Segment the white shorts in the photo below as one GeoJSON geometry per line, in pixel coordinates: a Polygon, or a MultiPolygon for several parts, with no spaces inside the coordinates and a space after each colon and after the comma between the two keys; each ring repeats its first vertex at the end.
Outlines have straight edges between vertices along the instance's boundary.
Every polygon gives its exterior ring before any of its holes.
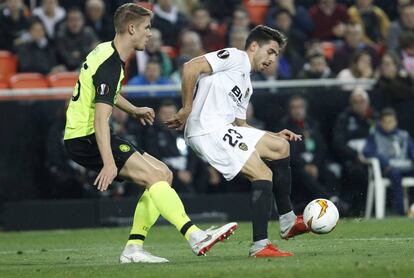
{"type": "Polygon", "coordinates": [[[255,150],[255,146],[265,133],[265,131],[253,128],[234,126],[230,124],[204,135],[190,137],[186,140],[188,145],[193,149],[196,154],[208,163],[222,174],[226,180],[232,180],[240,171],[255,150]]]}

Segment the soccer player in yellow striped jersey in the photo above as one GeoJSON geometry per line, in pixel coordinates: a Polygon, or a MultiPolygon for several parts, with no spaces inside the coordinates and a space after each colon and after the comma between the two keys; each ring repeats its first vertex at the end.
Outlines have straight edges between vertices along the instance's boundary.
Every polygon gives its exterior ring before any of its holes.
{"type": "Polygon", "coordinates": [[[151,263],[159,263],[168,262],[167,259],[152,255],[143,249],[143,243],[148,232],[157,219],[161,215],[176,227],[186,238],[195,254],[202,255],[210,249],[215,243],[231,234],[237,227],[237,223],[229,223],[219,228],[206,231],[201,230],[191,222],[177,193],[171,188],[172,180],[172,174],[166,165],[130,142],[111,133],[108,122],[114,105],[137,119],[144,125],[148,124],[152,125],[154,120],[154,112],[152,108],[144,107],[136,107],[120,94],[121,84],[124,77],[124,62],[133,50],[144,50],[146,44],[151,37],[151,24],[152,12],[133,3],[121,5],[116,11],[114,17],[114,22],[116,34],[113,41],[99,44],[87,57],[81,67],[80,74],[67,110],[67,118],[64,138],[65,146],[69,155],[74,161],[87,168],[96,171],[98,175],[94,183],[100,191],[105,191],[114,179],[123,180],[128,180],[146,188],[137,205],[134,216],[134,220],[129,239],[120,257],[120,263],[142,262],[151,263]]]}

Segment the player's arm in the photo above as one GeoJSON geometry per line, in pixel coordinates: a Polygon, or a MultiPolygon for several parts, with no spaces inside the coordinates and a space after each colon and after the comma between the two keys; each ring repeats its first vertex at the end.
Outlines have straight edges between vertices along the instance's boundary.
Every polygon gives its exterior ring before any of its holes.
{"type": "Polygon", "coordinates": [[[137,107],[135,106],[125,98],[122,95],[118,95],[116,104],[115,105],[120,109],[137,119],[140,120],[141,124],[145,126],[146,124],[153,125],[155,114],[153,109],[148,107],[137,107]]]}
{"type": "Polygon", "coordinates": [[[105,103],[96,103],[95,108],[95,116],[94,121],[95,135],[100,154],[103,162],[104,166],[100,172],[94,183],[95,186],[97,186],[98,190],[103,191],[110,185],[117,174],[117,169],[112,153],[110,142],[110,130],[108,121],[112,111],[112,106],[105,103]]]}
{"type": "MultiPolygon", "coordinates": [[[[279,132],[277,132],[266,131],[266,133],[267,133],[274,136],[281,137],[287,140],[292,141],[300,141],[302,140],[302,136],[291,131],[286,129],[283,130],[279,132]]],[[[235,122],[233,123],[237,126],[253,128],[255,128],[249,125],[248,125],[245,119],[242,119],[236,118],[235,122]]]]}
{"type": "Polygon", "coordinates": [[[212,74],[212,68],[207,60],[204,56],[200,56],[195,58],[184,64],[182,74],[182,103],[183,107],[178,111],[176,115],[172,118],[166,122],[167,126],[171,128],[182,128],[184,125],[192,109],[193,99],[193,93],[195,90],[196,84],[198,79],[201,74],[212,74]]]}

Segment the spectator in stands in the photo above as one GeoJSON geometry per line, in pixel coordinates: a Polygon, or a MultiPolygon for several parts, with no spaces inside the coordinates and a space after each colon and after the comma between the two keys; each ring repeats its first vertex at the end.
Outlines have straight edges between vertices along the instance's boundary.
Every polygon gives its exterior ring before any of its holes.
{"type": "Polygon", "coordinates": [[[309,38],[312,32],[314,27],[313,22],[307,11],[303,6],[295,4],[295,0],[279,0],[275,3],[274,7],[270,8],[267,14],[266,21],[267,25],[274,27],[277,27],[272,24],[274,24],[275,14],[280,10],[286,10],[290,14],[292,22],[292,31],[297,33],[301,33],[307,40],[309,38]]]}
{"type": "Polygon", "coordinates": [[[58,0],[42,0],[42,6],[38,7],[33,10],[33,15],[39,18],[44,24],[47,36],[52,40],[54,39],[57,32],[56,28],[60,22],[64,20],[66,12],[63,8],[59,6],[58,0]]]}
{"type": "Polygon", "coordinates": [[[292,27],[292,17],[289,11],[285,9],[278,9],[273,15],[273,20],[272,25],[277,29],[282,31],[287,36],[289,44],[287,52],[293,48],[295,51],[301,55],[304,55],[305,51],[305,43],[307,39],[307,35],[301,31],[292,27]]]}
{"type": "MultiPolygon", "coordinates": [[[[231,22],[228,27],[227,30],[225,37],[227,46],[231,44],[231,38],[230,36],[234,33],[249,32],[254,26],[250,21],[249,15],[247,11],[243,6],[238,6],[233,12],[232,19],[231,17],[231,22]]],[[[244,44],[243,46],[243,51],[244,49],[244,44]]],[[[242,43],[245,44],[245,41],[242,43]]]]}
{"type": "MultiPolygon", "coordinates": [[[[276,57],[275,62],[270,66],[266,68],[266,70],[259,72],[253,72],[251,75],[251,80],[254,81],[272,81],[276,80],[285,79],[281,75],[279,71],[279,61],[278,57],[276,57]]],[[[278,89],[276,88],[270,88],[268,89],[255,89],[255,92],[265,92],[276,93],[278,89]]]]}
{"type": "Polygon", "coordinates": [[[379,78],[376,86],[374,98],[376,97],[380,98],[380,106],[384,106],[385,103],[389,103],[394,100],[400,100],[414,99],[414,83],[413,79],[402,67],[398,57],[392,52],[387,52],[382,58],[379,70],[379,78]]]}
{"type": "Polygon", "coordinates": [[[403,67],[410,75],[414,77],[414,32],[405,32],[401,34],[400,39],[400,55],[403,67]]]}
{"type": "Polygon", "coordinates": [[[225,43],[224,34],[220,34],[219,29],[217,23],[214,23],[211,18],[209,12],[206,7],[200,5],[193,8],[191,15],[191,22],[190,29],[198,33],[201,39],[203,48],[208,52],[216,51],[225,47],[225,43]]]}
{"type": "Polygon", "coordinates": [[[374,126],[377,118],[376,113],[370,105],[369,97],[366,91],[358,86],[351,94],[350,99],[350,106],[338,116],[336,123],[333,130],[333,146],[336,156],[342,167],[342,176],[343,196],[346,201],[350,202],[355,214],[360,214],[363,209],[365,202],[365,196],[367,184],[367,169],[363,163],[362,152],[363,147],[369,134],[370,129],[374,126]]]}
{"type": "Polygon", "coordinates": [[[185,56],[193,58],[204,54],[205,50],[203,49],[200,36],[195,32],[193,31],[184,31],[180,38],[180,43],[179,56],[185,56]]]}
{"type": "Polygon", "coordinates": [[[112,21],[112,19],[105,14],[105,2],[102,0],[87,0],[85,5],[85,9],[86,25],[92,28],[98,37],[100,41],[109,41],[113,39],[115,34],[114,27],[112,21]]]}
{"type": "Polygon", "coordinates": [[[386,45],[388,50],[396,52],[400,49],[399,43],[399,39],[400,35],[404,32],[414,32],[414,3],[410,3],[402,6],[399,10],[400,15],[398,20],[393,21],[390,26],[386,40],[386,45]]]}
{"type": "Polygon", "coordinates": [[[152,26],[157,29],[161,31],[163,40],[166,45],[174,47],[177,47],[177,39],[180,35],[181,31],[188,26],[188,20],[186,16],[180,12],[175,4],[175,0],[158,0],[153,9],[154,17],[152,22],[152,26]]]}
{"type": "Polygon", "coordinates": [[[151,59],[156,59],[160,62],[161,66],[161,75],[166,78],[168,78],[172,71],[172,64],[171,60],[167,54],[161,50],[162,43],[163,45],[161,32],[155,28],[152,28],[151,31],[152,35],[151,38],[147,44],[144,51],[136,51],[132,58],[128,64],[128,80],[134,76],[143,74],[145,70],[147,62],[151,59]]]}
{"type": "Polygon", "coordinates": [[[68,10],[65,24],[58,32],[56,41],[58,56],[63,64],[70,70],[76,70],[84,60],[89,52],[96,46],[99,41],[94,32],[90,27],[84,25],[84,18],[80,9],[76,8],[72,8],[68,10]]]}
{"type": "MultiPolygon", "coordinates": [[[[161,76],[161,66],[159,61],[155,58],[151,59],[147,62],[147,63],[143,74],[135,76],[128,81],[128,85],[162,85],[173,84],[170,80],[166,78],[161,76]]],[[[155,94],[160,96],[163,95],[170,95],[176,92],[155,92],[151,94],[155,94]]],[[[152,93],[148,93],[144,92],[139,94],[150,94],[152,93]]]]}
{"type": "Polygon", "coordinates": [[[246,40],[248,36],[249,32],[244,29],[237,28],[232,28],[230,32],[228,33],[229,35],[229,43],[228,47],[233,47],[244,51],[245,47],[246,40]]]}
{"type": "Polygon", "coordinates": [[[333,58],[332,63],[332,69],[336,75],[337,74],[348,66],[351,59],[355,53],[361,51],[365,51],[369,53],[374,66],[375,68],[379,62],[379,56],[375,49],[368,45],[363,41],[363,32],[362,28],[360,24],[355,24],[351,23],[346,25],[344,40],[344,44],[336,48],[333,58]]]}
{"type": "Polygon", "coordinates": [[[356,0],[355,5],[350,7],[348,11],[351,22],[360,24],[363,28],[364,32],[364,42],[374,48],[380,53],[382,48],[385,40],[387,36],[390,24],[389,18],[383,10],[377,6],[373,5],[373,0],[356,0]]]}
{"type": "Polygon", "coordinates": [[[314,24],[314,29],[312,35],[313,38],[318,39],[322,41],[327,41],[340,39],[344,36],[345,30],[345,25],[349,19],[347,9],[345,5],[341,4],[337,4],[335,0],[319,0],[319,3],[311,7],[309,11],[309,14],[314,24]]]}
{"type": "Polygon", "coordinates": [[[225,22],[232,17],[233,12],[237,7],[241,5],[242,0],[199,0],[196,2],[201,2],[205,5],[206,5],[212,17],[216,19],[220,22],[225,22]]]}
{"type": "Polygon", "coordinates": [[[27,30],[29,24],[28,20],[29,12],[24,5],[22,0],[6,0],[4,7],[0,11],[0,49],[5,50],[14,51],[15,44],[17,39],[27,30]]]}
{"type": "Polygon", "coordinates": [[[341,212],[347,209],[347,204],[340,203],[339,194],[338,181],[334,174],[328,169],[327,156],[327,148],[318,124],[314,119],[307,115],[307,101],[302,97],[298,95],[293,95],[288,102],[288,115],[281,120],[280,125],[280,129],[288,129],[303,136],[303,141],[291,143],[291,156],[292,178],[295,190],[292,191],[295,200],[299,203],[302,208],[311,200],[320,197],[327,198],[340,205],[341,212]]]}
{"type": "Polygon", "coordinates": [[[145,150],[156,158],[167,164],[174,174],[173,187],[179,192],[187,192],[194,193],[195,191],[193,184],[194,179],[192,170],[195,165],[193,165],[195,157],[190,150],[185,144],[183,136],[175,130],[169,129],[165,124],[166,121],[177,112],[177,106],[173,101],[165,100],[161,104],[157,112],[156,121],[153,126],[148,129],[145,138],[145,150]]]}
{"type": "MultiPolygon", "coordinates": [[[[371,57],[369,53],[365,51],[359,51],[354,54],[351,60],[349,68],[344,69],[340,71],[337,77],[338,80],[349,81],[353,81],[357,79],[366,78],[372,78],[374,73],[371,57]]],[[[353,85],[344,85],[342,90],[351,91],[355,86],[353,85]]]]}
{"type": "Polygon", "coordinates": [[[367,139],[367,143],[364,148],[364,155],[367,157],[374,157],[379,160],[383,175],[391,180],[393,207],[396,213],[400,215],[405,215],[402,187],[401,183],[404,176],[414,176],[414,143],[408,132],[404,130],[398,129],[398,122],[396,112],[391,108],[386,108],[381,111],[379,123],[367,139]]]}
{"type": "Polygon", "coordinates": [[[319,53],[314,53],[316,54],[311,54],[308,58],[308,62],[304,65],[302,70],[301,71],[298,76],[299,79],[313,79],[328,78],[332,78],[333,74],[327,63],[326,59],[323,54],[319,53]]]}
{"type": "Polygon", "coordinates": [[[191,60],[191,58],[187,56],[179,56],[175,61],[177,70],[176,70],[171,74],[170,79],[174,84],[178,84],[181,85],[181,81],[183,66],[187,61],[191,60]]]}
{"type": "Polygon", "coordinates": [[[43,24],[40,20],[34,19],[30,24],[29,30],[24,43],[20,44],[17,48],[17,54],[19,58],[19,72],[36,72],[44,74],[54,73],[64,71],[65,67],[57,64],[56,53],[55,48],[49,42],[46,36],[43,24]]]}

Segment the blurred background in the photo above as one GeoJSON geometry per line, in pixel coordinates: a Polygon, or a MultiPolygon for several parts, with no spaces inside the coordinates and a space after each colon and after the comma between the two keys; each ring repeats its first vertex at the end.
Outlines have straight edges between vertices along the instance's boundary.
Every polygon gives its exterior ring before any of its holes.
{"type": "MultiPolygon", "coordinates": [[[[282,30],[289,39],[287,48],[265,73],[252,73],[254,96],[248,112],[248,123],[257,128],[277,131],[286,128],[303,135],[304,141],[291,144],[292,198],[299,213],[310,200],[321,197],[333,200],[343,216],[370,217],[374,206],[377,219],[389,215],[407,216],[413,193],[409,188],[414,185],[414,145],[411,138],[414,134],[414,2],[409,0],[199,0],[159,0],[155,1],[134,1],[153,10],[152,37],[145,51],[133,53],[126,63],[125,96],[136,105],[154,107],[158,120],[153,127],[143,127],[116,108],[111,119],[112,130],[166,163],[174,172],[174,187],[183,198],[190,213],[216,212],[208,215],[233,219],[249,219],[249,182],[239,176],[227,183],[217,171],[202,161],[185,145],[182,133],[166,128],[162,122],[176,112],[180,104],[181,67],[187,61],[197,56],[226,47],[233,47],[243,50],[249,30],[259,23],[282,30]]],[[[83,226],[120,225],[131,216],[141,189],[129,183],[114,183],[107,192],[99,193],[91,185],[96,175],[69,160],[65,152],[62,139],[65,122],[66,103],[76,82],[78,68],[89,52],[100,42],[112,40],[114,36],[112,16],[118,6],[130,1],[88,0],[0,0],[0,221],[6,229],[50,228],[83,226]],[[69,210],[68,217],[76,213],[78,223],[56,222],[52,213],[61,214],[64,209],[69,210]]]]}

